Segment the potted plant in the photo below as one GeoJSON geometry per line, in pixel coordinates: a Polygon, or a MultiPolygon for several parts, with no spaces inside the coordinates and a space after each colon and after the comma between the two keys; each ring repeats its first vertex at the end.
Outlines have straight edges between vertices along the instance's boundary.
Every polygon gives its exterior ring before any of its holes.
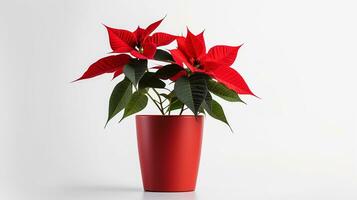
{"type": "Polygon", "coordinates": [[[109,104],[109,111],[107,122],[123,110],[121,120],[142,110],[147,106],[149,98],[162,115],[136,115],[137,138],[141,170],[144,188],[147,191],[162,191],[166,192],[193,191],[195,188],[200,156],[203,125],[203,114],[207,114],[229,125],[221,105],[213,99],[214,95],[228,101],[235,102],[244,102],[239,98],[240,94],[254,95],[240,74],[231,67],[235,60],[240,46],[234,46],[218,45],[206,50],[203,32],[195,36],[188,28],[186,37],[160,32],[153,33],[163,20],[163,18],[144,29],[139,27],[133,32],[126,30],[113,28],[105,26],[108,32],[110,45],[112,49],[112,55],[102,58],[90,66],[84,74],[75,81],[91,78],[106,73],[113,73],[113,79],[121,75],[122,79],[115,87],[110,97],[109,104]],[[159,47],[167,45],[175,41],[177,42],[177,48],[169,50],[158,49],[159,47]],[[148,62],[153,60],[158,61],[163,65],[148,68],[148,62]],[[193,114],[182,115],[190,110],[193,114]]]}

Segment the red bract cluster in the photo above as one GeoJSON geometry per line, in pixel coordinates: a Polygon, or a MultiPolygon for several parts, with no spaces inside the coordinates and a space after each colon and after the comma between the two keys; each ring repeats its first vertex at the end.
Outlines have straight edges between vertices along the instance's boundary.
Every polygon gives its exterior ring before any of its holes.
{"type": "Polygon", "coordinates": [[[235,60],[237,56],[238,51],[241,46],[233,46],[219,45],[212,47],[206,54],[206,47],[204,39],[203,32],[197,35],[192,34],[188,28],[186,37],[178,37],[177,40],[178,48],[170,51],[173,57],[178,64],[182,66],[184,64],[189,68],[191,72],[196,73],[204,73],[214,78],[239,94],[247,94],[254,95],[251,91],[246,83],[240,74],[231,67],[235,60]]]}
{"type": "Polygon", "coordinates": [[[163,115],[170,114],[172,110],[181,109],[180,114],[186,109],[190,109],[195,115],[206,112],[213,117],[222,121],[228,124],[222,108],[212,97],[211,93],[228,101],[242,101],[238,95],[243,94],[254,95],[241,75],[231,67],[236,59],[238,51],[241,46],[236,46],[218,45],[213,47],[206,51],[206,46],[204,38],[204,31],[195,36],[188,28],[186,37],[174,35],[162,32],[152,33],[156,30],[163,20],[161,19],[144,28],[139,27],[133,32],[126,30],[113,28],[105,26],[108,32],[110,45],[112,50],[111,55],[103,58],[92,64],[82,76],[76,80],[87,79],[106,73],[113,73],[113,79],[122,73],[126,76],[114,89],[110,100],[110,104],[108,120],[122,110],[124,110],[123,118],[140,111],[146,106],[148,97],[153,101],[163,115]],[[148,68],[148,60],[155,60],[167,63],[159,67],[148,68]],[[169,44],[176,40],[177,44],[177,48],[166,51],[158,48],[169,44]],[[171,91],[163,80],[170,80],[174,82],[174,89],[171,91]],[[157,101],[149,94],[150,88],[158,97],[157,101]],[[169,93],[158,92],[158,90],[163,89],[169,93]],[[165,100],[161,98],[167,99],[168,105],[164,106],[165,100]],[[152,73],[151,70],[157,70],[152,73]]]}
{"type": "MultiPolygon", "coordinates": [[[[139,59],[152,59],[158,47],[170,44],[172,42],[176,39],[176,36],[169,34],[161,32],[155,33],[150,35],[161,23],[164,20],[162,19],[158,21],[151,24],[145,29],[144,29],[139,26],[133,33],[127,30],[121,29],[117,29],[106,26],[108,32],[110,45],[112,49],[112,53],[129,53],[133,56],[139,59]]],[[[122,54],[117,56],[109,56],[101,59],[91,65],[88,69],[78,80],[91,78],[105,73],[110,73],[114,72],[114,78],[119,75],[122,74],[124,66],[129,62],[130,56],[126,54],[122,54]]]]}
{"type": "Polygon", "coordinates": [[[168,45],[176,39],[176,36],[169,34],[161,32],[155,33],[150,35],[161,23],[164,20],[162,19],[156,22],[155,22],[150,25],[145,29],[139,27],[133,32],[131,32],[126,30],[110,28],[111,27],[106,26],[109,34],[110,44],[112,49],[114,53],[129,53],[135,57],[141,59],[152,59],[155,54],[157,47],[162,46],[168,45]]]}

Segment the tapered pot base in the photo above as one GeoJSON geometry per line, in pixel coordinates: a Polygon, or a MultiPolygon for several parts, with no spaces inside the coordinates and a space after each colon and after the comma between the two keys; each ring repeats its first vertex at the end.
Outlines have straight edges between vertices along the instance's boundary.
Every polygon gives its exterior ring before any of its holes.
{"type": "Polygon", "coordinates": [[[194,190],[168,190],[164,191],[158,190],[152,190],[144,189],[146,193],[147,192],[156,192],[167,193],[171,193],[186,192],[192,192],[196,190],[192,189],[194,190]]]}
{"type": "Polygon", "coordinates": [[[195,190],[199,165],[202,139],[203,121],[203,116],[196,117],[191,115],[179,116],[144,115],[136,115],[136,121],[138,148],[143,185],[145,191],[154,192],[190,192],[195,190]]]}

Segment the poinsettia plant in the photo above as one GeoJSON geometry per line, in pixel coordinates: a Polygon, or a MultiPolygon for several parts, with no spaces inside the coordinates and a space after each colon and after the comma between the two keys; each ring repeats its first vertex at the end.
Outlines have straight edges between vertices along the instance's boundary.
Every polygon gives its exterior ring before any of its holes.
{"type": "Polygon", "coordinates": [[[81,77],[76,80],[88,79],[106,73],[113,73],[113,80],[123,73],[123,78],[114,88],[109,101],[109,110],[107,122],[120,112],[124,110],[121,120],[144,109],[150,99],[162,115],[173,115],[176,111],[180,116],[188,109],[196,116],[202,113],[207,113],[211,116],[229,125],[221,105],[213,99],[214,95],[231,102],[243,102],[238,95],[254,95],[242,77],[232,66],[235,61],[240,46],[217,45],[206,51],[204,32],[194,36],[187,27],[187,37],[174,35],[162,32],[154,32],[164,19],[162,19],[144,28],[139,27],[133,32],[126,30],[113,28],[105,26],[108,32],[110,45],[112,50],[111,55],[100,59],[89,67],[81,77]],[[168,44],[177,41],[177,48],[168,50],[157,48],[168,44]],[[148,61],[160,61],[161,65],[153,67],[148,66],[148,61]]]}

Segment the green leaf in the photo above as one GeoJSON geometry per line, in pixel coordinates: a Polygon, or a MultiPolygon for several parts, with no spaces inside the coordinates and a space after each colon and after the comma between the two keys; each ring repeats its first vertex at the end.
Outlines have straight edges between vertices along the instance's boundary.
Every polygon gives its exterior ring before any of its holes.
{"type": "Polygon", "coordinates": [[[227,124],[231,130],[233,133],[233,131],[230,125],[227,120],[223,110],[220,104],[216,101],[212,99],[211,108],[209,109],[206,104],[203,104],[204,109],[206,110],[208,114],[214,118],[223,122],[227,124]]]}
{"type": "Polygon", "coordinates": [[[160,94],[161,97],[162,95],[164,98],[169,100],[174,98],[176,96],[174,92],[173,91],[167,94],[163,93],[160,94]]]}
{"type": "Polygon", "coordinates": [[[205,78],[203,76],[197,75],[194,74],[188,78],[186,77],[182,77],[175,82],[174,91],[178,99],[182,102],[196,115],[198,114],[198,111],[202,103],[206,96],[207,92],[207,87],[205,78]]]}
{"type": "Polygon", "coordinates": [[[154,56],[155,61],[156,60],[170,62],[174,62],[174,60],[170,53],[167,52],[163,50],[159,49],[158,48],[154,56]]]}
{"type": "Polygon", "coordinates": [[[206,80],[206,81],[211,79],[212,78],[208,75],[204,73],[199,72],[195,72],[194,75],[195,76],[199,77],[206,80]]]}
{"type": "Polygon", "coordinates": [[[154,88],[165,88],[166,84],[163,81],[156,77],[155,73],[151,72],[146,72],[142,78],[140,79],[139,84],[139,88],[145,88],[149,87],[154,88]]]}
{"type": "Polygon", "coordinates": [[[145,72],[147,69],[147,60],[132,59],[129,63],[125,65],[124,69],[124,73],[127,78],[136,86],[141,78],[143,77],[145,72]]]}
{"type": "Polygon", "coordinates": [[[118,83],[113,90],[113,91],[110,97],[109,104],[108,118],[106,124],[118,113],[125,108],[129,101],[132,93],[132,85],[129,79],[125,78],[124,79],[124,80],[118,83]]]}
{"type": "Polygon", "coordinates": [[[210,93],[208,91],[207,94],[203,102],[201,107],[204,106],[207,110],[211,111],[212,105],[212,97],[210,93]]]}
{"type": "Polygon", "coordinates": [[[159,95],[162,96],[167,99],[173,98],[169,95],[172,93],[168,94],[162,93],[159,95]]]}
{"type": "Polygon", "coordinates": [[[164,79],[168,79],[172,77],[181,71],[185,70],[184,69],[184,68],[176,64],[171,64],[164,66],[156,71],[156,76],[159,78],[164,79]]]}
{"type": "Polygon", "coordinates": [[[207,82],[207,86],[209,90],[210,91],[214,94],[228,101],[233,102],[242,102],[244,103],[240,98],[236,92],[228,88],[224,85],[213,80],[208,80],[207,82]]]}
{"type": "Polygon", "coordinates": [[[142,110],[145,108],[148,102],[148,97],[143,93],[139,91],[137,91],[133,93],[130,99],[130,100],[125,108],[123,117],[122,118],[120,121],[121,121],[125,118],[142,110]]]}
{"type": "Polygon", "coordinates": [[[202,114],[206,115],[205,111],[204,110],[203,106],[202,105],[199,109],[198,113],[202,113],[202,114]]]}
{"type": "Polygon", "coordinates": [[[178,101],[177,97],[174,97],[172,100],[168,109],[168,111],[172,111],[174,110],[181,109],[183,105],[183,104],[179,99],[178,101]]]}

